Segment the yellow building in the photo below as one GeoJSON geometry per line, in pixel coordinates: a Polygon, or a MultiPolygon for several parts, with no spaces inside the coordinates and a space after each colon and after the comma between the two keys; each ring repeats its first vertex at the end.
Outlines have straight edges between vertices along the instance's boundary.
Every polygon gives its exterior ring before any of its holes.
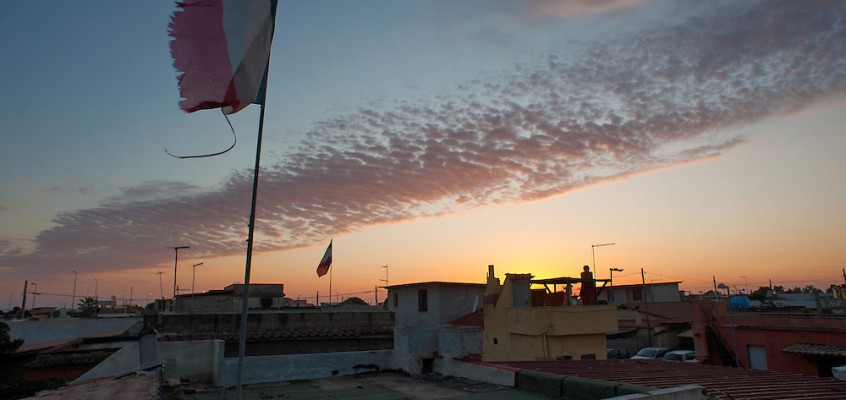
{"type": "Polygon", "coordinates": [[[503,285],[494,275],[493,266],[489,266],[484,302],[483,361],[513,361],[546,360],[563,358],[580,359],[606,359],[606,334],[618,331],[616,306],[602,305],[576,305],[570,295],[573,283],[582,283],[580,278],[558,278],[534,281],[531,274],[507,274],[503,285]],[[543,289],[531,289],[533,285],[543,285],[543,289]],[[564,291],[557,291],[558,285],[563,285],[564,291]]]}

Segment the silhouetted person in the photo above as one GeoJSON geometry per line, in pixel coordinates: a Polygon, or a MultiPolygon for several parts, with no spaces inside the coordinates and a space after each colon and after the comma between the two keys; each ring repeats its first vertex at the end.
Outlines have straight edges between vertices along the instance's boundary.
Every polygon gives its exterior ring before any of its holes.
{"type": "Polygon", "coordinates": [[[595,304],[597,303],[596,294],[596,284],[594,280],[591,272],[589,266],[585,265],[584,270],[581,274],[581,294],[582,304],[586,305],[595,304]]]}

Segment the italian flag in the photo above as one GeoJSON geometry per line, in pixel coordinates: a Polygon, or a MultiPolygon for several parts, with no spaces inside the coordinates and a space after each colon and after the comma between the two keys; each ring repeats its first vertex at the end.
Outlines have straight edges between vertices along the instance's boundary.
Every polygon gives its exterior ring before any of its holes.
{"type": "Polygon", "coordinates": [[[178,10],[173,15],[168,30],[173,39],[170,45],[175,69],[179,72],[178,79],[181,97],[180,108],[189,113],[204,109],[222,108],[224,114],[232,114],[251,104],[264,104],[267,72],[275,23],[277,0],[186,0],[177,3],[178,10]]]}
{"type": "MultiPolygon", "coordinates": [[[[330,239],[330,243],[325,252],[323,257],[320,262],[316,270],[318,277],[322,277],[328,272],[332,262],[332,242],[330,239]]],[[[331,293],[331,287],[330,290],[331,293]]]]}

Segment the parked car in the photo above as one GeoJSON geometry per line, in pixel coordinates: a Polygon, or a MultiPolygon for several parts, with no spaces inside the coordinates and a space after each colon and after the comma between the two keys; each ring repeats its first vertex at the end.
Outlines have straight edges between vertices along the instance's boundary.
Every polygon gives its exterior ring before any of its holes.
{"type": "Polygon", "coordinates": [[[695,351],[687,350],[674,350],[666,353],[663,357],[663,361],[682,362],[697,362],[695,355],[695,351]]]}
{"type": "Polygon", "coordinates": [[[633,359],[661,359],[668,352],[672,349],[661,347],[646,347],[639,350],[635,356],[631,357],[633,359]]]}
{"type": "Polygon", "coordinates": [[[607,359],[622,359],[629,358],[629,354],[627,350],[623,349],[615,348],[608,348],[607,351],[607,359]]]}

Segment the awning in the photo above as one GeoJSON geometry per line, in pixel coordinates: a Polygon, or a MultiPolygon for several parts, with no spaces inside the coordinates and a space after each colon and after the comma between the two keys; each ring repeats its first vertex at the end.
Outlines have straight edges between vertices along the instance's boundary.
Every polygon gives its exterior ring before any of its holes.
{"type": "Polygon", "coordinates": [[[680,333],[676,336],[678,337],[683,338],[693,338],[694,336],[692,329],[680,333]]]}
{"type": "Polygon", "coordinates": [[[784,352],[809,356],[840,357],[846,358],[846,347],[821,344],[798,343],[787,347],[782,350],[784,352]]]}

